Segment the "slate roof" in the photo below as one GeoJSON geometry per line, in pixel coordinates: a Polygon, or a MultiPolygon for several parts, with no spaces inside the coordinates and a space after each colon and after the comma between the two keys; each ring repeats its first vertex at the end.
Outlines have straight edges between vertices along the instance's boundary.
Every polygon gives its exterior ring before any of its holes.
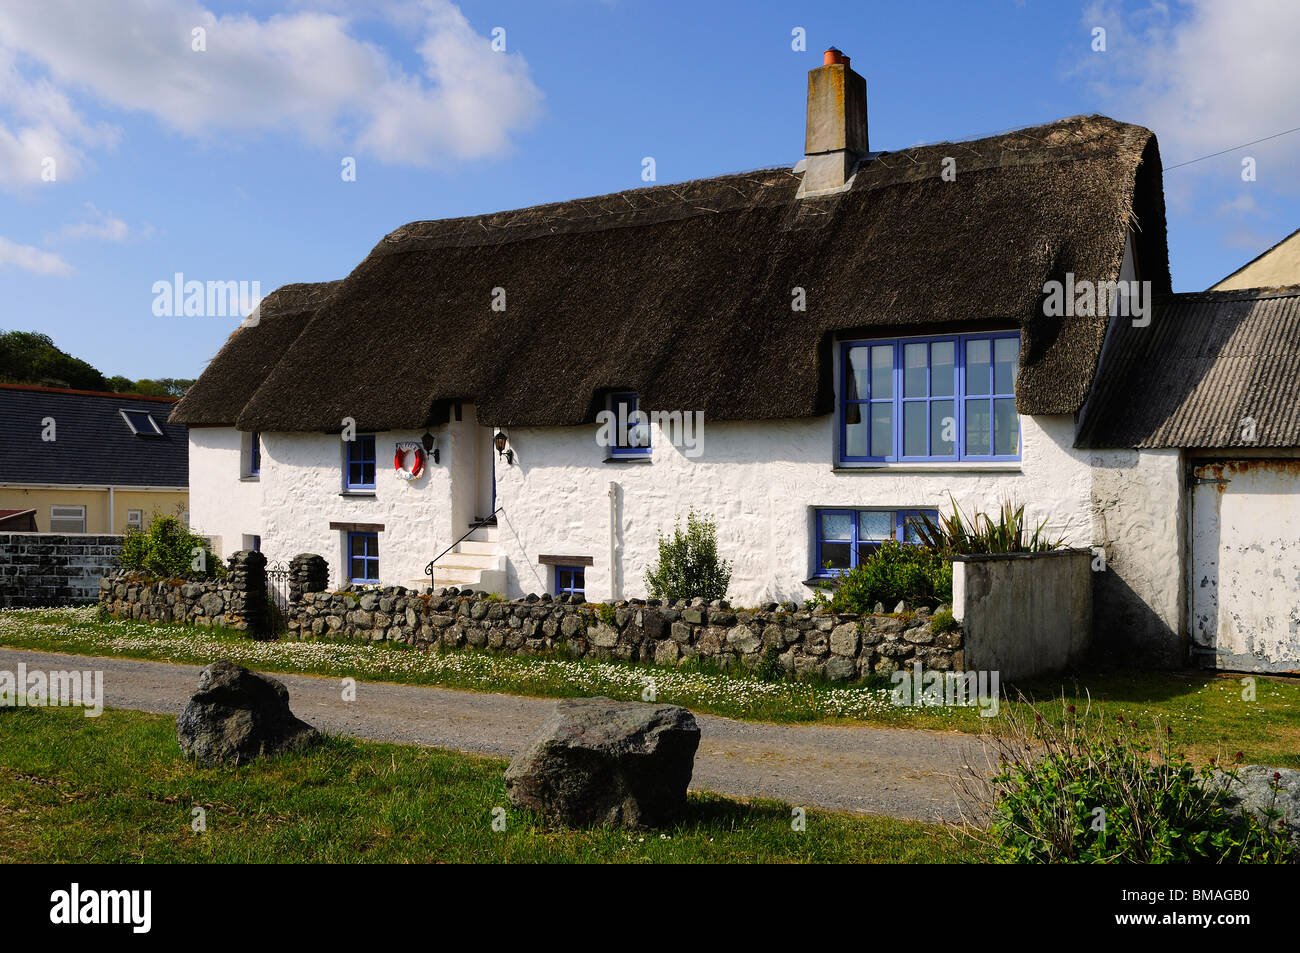
{"type": "Polygon", "coordinates": [[[1159,294],[1170,290],[1159,150],[1151,130],[1099,116],[1080,116],[995,136],[876,154],[859,167],[849,190],[799,199],[800,172],[776,168],[472,217],[411,223],[390,234],[314,308],[301,328],[268,320],[236,332],[176,410],[175,419],[194,424],[228,422],[257,368],[240,354],[277,358],[234,419],[240,430],[338,432],[345,416],[365,430],[418,428],[445,418],[451,402],[473,402],[480,420],[496,425],[561,426],[592,421],[609,389],[636,390],[644,410],[701,411],[712,421],[819,416],[834,409],[831,339],[835,334],[896,334],[1020,327],[1023,335],[1017,395],[1022,414],[1071,414],[1089,393],[1107,323],[1105,317],[1048,318],[1041,311],[1042,288],[1047,280],[1115,280],[1131,229],[1143,275],[1159,294]],[[506,310],[492,311],[493,288],[506,290],[506,310]],[[794,288],[805,290],[807,310],[791,310],[794,288]],[[941,175],[949,158],[957,161],[954,181],[941,175]]]}
{"type": "Polygon", "coordinates": [[[167,422],[168,414],[176,402],[174,398],[152,398],[24,385],[0,384],[0,419],[6,424],[0,430],[0,484],[27,484],[36,483],[187,487],[188,483],[188,451],[186,426],[167,422]],[[160,437],[135,436],[120,413],[122,409],[149,412],[163,432],[160,437]],[[43,419],[53,417],[55,441],[42,441],[43,419]]]}
{"type": "Polygon", "coordinates": [[[1081,446],[1104,448],[1259,448],[1300,447],[1300,286],[1179,294],[1157,299],[1150,327],[1136,329],[1128,319],[1117,319],[1103,355],[1094,393],[1087,405],[1078,441],[1081,446]],[[1248,439],[1247,418],[1254,422],[1254,440],[1248,439]]]}

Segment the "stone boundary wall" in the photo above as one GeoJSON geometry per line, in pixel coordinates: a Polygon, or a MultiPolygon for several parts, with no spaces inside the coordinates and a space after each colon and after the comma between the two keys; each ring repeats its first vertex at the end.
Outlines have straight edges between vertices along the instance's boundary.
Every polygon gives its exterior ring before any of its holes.
{"type": "Polygon", "coordinates": [[[199,580],[173,579],[154,579],[134,570],[119,570],[99,580],[99,604],[113,617],[158,622],[175,622],[207,627],[221,626],[261,636],[268,634],[270,620],[266,586],[265,558],[260,552],[238,551],[229,557],[227,575],[217,578],[199,580]]]}
{"type": "Polygon", "coordinates": [[[545,595],[505,601],[465,590],[444,589],[422,594],[396,587],[383,589],[304,593],[301,602],[291,608],[289,631],[305,638],[336,638],[377,641],[390,640],[455,649],[467,646],[524,655],[558,652],[572,656],[682,666],[698,656],[725,669],[734,665],[755,668],[770,650],[785,671],[837,681],[858,680],[872,673],[888,673],[919,660],[927,669],[951,670],[964,668],[961,631],[934,633],[929,612],[858,615],[820,613],[771,603],[756,610],[735,610],[724,602],[665,605],[654,600],[635,600],[591,605],[545,595]]]}
{"type": "MultiPolygon", "coordinates": [[[[963,669],[963,636],[959,629],[935,633],[928,610],[856,616],[812,611],[811,607],[771,603],[751,610],[734,609],[723,601],[664,604],[652,599],[593,604],[571,602],[568,596],[534,595],[508,601],[468,589],[344,588],[327,592],[328,568],[320,555],[304,554],[291,560],[288,635],[304,639],[395,641],[447,650],[470,647],[510,654],[532,655],[545,653],[680,666],[699,656],[721,667],[756,667],[768,654],[787,672],[849,682],[874,673],[888,673],[918,661],[931,670],[963,669]]],[[[243,550],[231,556],[231,574],[215,581],[147,580],[121,572],[101,583],[101,604],[116,617],[263,631],[253,613],[256,587],[265,613],[265,558],[243,550]]]]}
{"type": "Polygon", "coordinates": [[[93,604],[97,597],[99,578],[117,567],[123,539],[120,535],[24,533],[0,533],[0,608],[20,608],[93,604]]]}

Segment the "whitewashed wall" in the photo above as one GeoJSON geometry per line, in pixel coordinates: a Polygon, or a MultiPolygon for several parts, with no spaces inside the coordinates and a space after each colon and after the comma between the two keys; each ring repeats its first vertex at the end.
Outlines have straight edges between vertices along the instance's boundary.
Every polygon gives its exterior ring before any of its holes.
{"type": "Polygon", "coordinates": [[[273,433],[263,435],[262,477],[264,534],[263,551],[269,560],[287,560],[300,553],[318,553],[330,561],[331,581],[336,585],[347,579],[343,557],[346,532],[330,529],[331,522],[384,524],[379,537],[381,580],[388,585],[425,585],[424,565],[453,540],[452,469],[463,448],[455,439],[448,440],[448,427],[432,429],[439,442],[441,463],[427,462],[422,477],[407,482],[398,477],[392,465],[396,442],[419,441],[423,431],[401,431],[376,434],[376,485],[373,497],[344,494],[344,444],[338,435],[273,433]]]}
{"type": "Polygon", "coordinates": [[[230,427],[190,427],[188,431],[189,461],[189,503],[191,528],[197,533],[216,538],[218,555],[225,557],[242,547],[244,534],[265,535],[262,513],[262,484],[255,480],[240,480],[243,471],[242,452],[244,434],[230,427]]]}
{"type": "Polygon", "coordinates": [[[801,583],[813,572],[813,510],[828,507],[948,508],[949,491],[967,513],[995,508],[1005,499],[1026,503],[1030,518],[1045,517],[1072,545],[1088,545],[1092,539],[1091,478],[1088,453],[1072,449],[1074,427],[1071,417],[1022,417],[1022,461],[1017,465],[904,465],[865,470],[832,470],[834,417],[815,419],[705,423],[702,455],[690,460],[655,428],[651,463],[605,463],[605,450],[596,443],[596,425],[558,429],[510,428],[515,465],[498,467],[498,504],[504,506],[500,537],[508,555],[510,594],[550,589],[547,567],[537,565],[538,555],[590,556],[594,563],[587,573],[588,598],[645,596],[644,572],[657,556],[657,533],[671,531],[675,515],[684,516],[691,505],[717,519],[721,553],[734,561],[730,598],[740,604],[807,598],[812,592],[801,583]],[[611,581],[611,528],[609,484],[617,486],[618,508],[614,539],[619,580],[611,581]]]}

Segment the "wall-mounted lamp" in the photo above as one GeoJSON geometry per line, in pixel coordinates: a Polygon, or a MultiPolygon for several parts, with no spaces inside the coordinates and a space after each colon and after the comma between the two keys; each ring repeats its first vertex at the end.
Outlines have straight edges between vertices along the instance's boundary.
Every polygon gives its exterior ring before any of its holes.
{"type": "Polygon", "coordinates": [[[498,430],[494,437],[494,444],[499,456],[504,456],[508,465],[513,465],[513,450],[507,448],[507,434],[502,430],[498,430]]]}
{"type": "Polygon", "coordinates": [[[436,464],[440,462],[440,451],[436,445],[436,437],[430,432],[426,432],[421,439],[421,443],[426,453],[432,461],[436,464]]]}

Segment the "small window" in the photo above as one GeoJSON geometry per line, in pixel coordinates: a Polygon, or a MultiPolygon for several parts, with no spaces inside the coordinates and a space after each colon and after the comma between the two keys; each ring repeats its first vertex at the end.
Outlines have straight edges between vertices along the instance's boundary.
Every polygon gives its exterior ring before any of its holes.
{"type": "Polygon", "coordinates": [[[915,526],[922,513],[937,521],[938,510],[826,509],[818,509],[815,514],[816,556],[814,576],[830,576],[854,567],[877,550],[884,541],[890,539],[909,544],[918,544],[920,540],[915,526]]]}
{"type": "Polygon", "coordinates": [[[376,442],[374,434],[369,435],[357,435],[355,439],[347,442],[346,487],[350,489],[375,489],[376,455],[376,442]]]}
{"type": "Polygon", "coordinates": [[[86,506],[57,506],[51,506],[50,515],[50,533],[86,533],[86,506]]]}
{"type": "Polygon", "coordinates": [[[377,532],[348,532],[348,575],[351,582],[358,583],[377,583],[379,579],[379,553],[377,532]]]}
{"type": "Polygon", "coordinates": [[[250,462],[249,475],[255,476],[260,474],[261,462],[260,432],[252,432],[250,436],[250,462]]]}
{"type": "Polygon", "coordinates": [[[611,454],[617,456],[648,456],[651,452],[651,435],[649,421],[644,413],[639,410],[639,397],[635,392],[611,393],[608,410],[612,413],[615,428],[614,442],[610,449],[611,454]]]}
{"type": "Polygon", "coordinates": [[[585,601],[585,567],[572,567],[556,566],[555,571],[555,594],[558,595],[566,593],[580,600],[585,601]]]}
{"type": "Polygon", "coordinates": [[[257,552],[261,552],[261,540],[260,535],[252,534],[243,534],[242,541],[244,549],[257,552]]]}
{"type": "Polygon", "coordinates": [[[143,521],[143,515],[142,510],[136,509],[128,509],[126,524],[128,528],[136,530],[142,529],[143,521]]]}
{"type": "Polygon", "coordinates": [[[143,411],[120,409],[120,413],[133,434],[148,437],[154,437],[163,435],[161,429],[150,413],[143,411]]]}

